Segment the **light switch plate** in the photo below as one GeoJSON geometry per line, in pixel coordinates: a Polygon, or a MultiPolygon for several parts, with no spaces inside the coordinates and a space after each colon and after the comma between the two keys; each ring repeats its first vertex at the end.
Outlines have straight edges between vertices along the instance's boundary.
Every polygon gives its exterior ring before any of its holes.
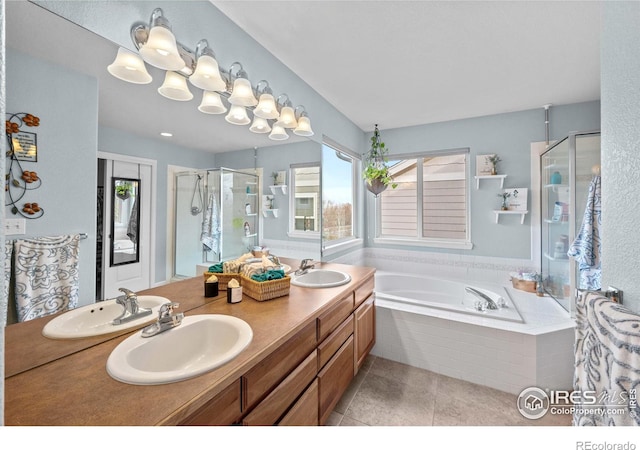
{"type": "Polygon", "coordinates": [[[22,235],[26,234],[26,219],[6,219],[4,222],[5,235],[22,235]]]}

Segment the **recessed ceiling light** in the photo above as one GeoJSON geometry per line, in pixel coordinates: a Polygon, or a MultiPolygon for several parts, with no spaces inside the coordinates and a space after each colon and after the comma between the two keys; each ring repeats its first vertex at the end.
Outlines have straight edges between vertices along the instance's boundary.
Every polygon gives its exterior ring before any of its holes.
{"type": "Polygon", "coordinates": [[[172,137],[173,135],[172,133],[166,132],[161,132],[160,135],[164,137],[172,137]]]}

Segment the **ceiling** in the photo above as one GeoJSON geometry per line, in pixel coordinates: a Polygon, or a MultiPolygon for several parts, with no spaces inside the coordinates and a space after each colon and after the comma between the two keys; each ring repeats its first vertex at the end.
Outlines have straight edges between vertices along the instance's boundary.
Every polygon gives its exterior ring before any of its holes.
{"type": "MultiPolygon", "coordinates": [[[[393,1],[210,1],[364,131],[371,131],[375,123],[386,129],[537,108],[548,103],[557,105],[600,99],[599,56],[600,6],[598,2],[558,1],[471,2],[393,1]]],[[[160,131],[173,131],[172,144],[214,152],[283,144],[249,132],[247,128],[227,124],[222,117],[202,114],[196,110],[200,93],[194,89],[195,99],[189,102],[174,102],[156,94],[163,76],[160,70],[147,66],[155,81],[147,86],[132,85],[114,78],[105,70],[116,54],[117,45],[29,2],[6,1],[6,45],[36,57],[62,65],[98,78],[100,124],[158,140],[160,131]]],[[[289,142],[305,140],[293,135],[289,142]]]]}
{"type": "Polygon", "coordinates": [[[560,105],[600,99],[600,2],[590,1],[225,1],[210,1],[364,131],[371,131],[376,123],[386,129],[538,108],[546,104],[560,105]]]}

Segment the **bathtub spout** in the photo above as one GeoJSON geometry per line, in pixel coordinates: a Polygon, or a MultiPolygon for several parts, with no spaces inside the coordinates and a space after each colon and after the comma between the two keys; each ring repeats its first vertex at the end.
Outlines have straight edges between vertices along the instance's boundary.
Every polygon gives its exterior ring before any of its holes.
{"type": "Polygon", "coordinates": [[[498,305],[491,298],[485,294],[471,287],[465,287],[465,290],[470,293],[474,295],[482,300],[487,302],[487,308],[492,310],[496,310],[499,309],[498,305]]]}

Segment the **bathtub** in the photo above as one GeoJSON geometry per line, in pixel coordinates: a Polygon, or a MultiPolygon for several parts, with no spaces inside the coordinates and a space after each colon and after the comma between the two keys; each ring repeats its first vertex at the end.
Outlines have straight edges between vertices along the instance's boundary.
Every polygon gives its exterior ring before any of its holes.
{"type": "Polygon", "coordinates": [[[375,277],[376,343],[371,353],[377,356],[518,395],[524,388],[535,386],[545,389],[571,389],[573,376],[573,360],[574,322],[555,301],[548,297],[541,298],[533,294],[513,289],[510,285],[478,281],[437,278],[423,275],[410,275],[377,270],[375,277]],[[494,299],[502,298],[507,307],[497,310],[478,311],[473,307],[478,298],[464,291],[467,286],[477,288],[494,299]]]}
{"type": "Polygon", "coordinates": [[[503,320],[520,323],[524,322],[508,292],[503,286],[474,282],[465,282],[396,273],[378,272],[375,278],[375,288],[376,302],[396,302],[402,304],[409,304],[426,308],[432,308],[497,320],[503,320]],[[467,291],[466,287],[470,287],[485,294],[495,302],[503,306],[496,310],[487,309],[479,311],[476,306],[480,300],[477,296],[467,291]]]}

